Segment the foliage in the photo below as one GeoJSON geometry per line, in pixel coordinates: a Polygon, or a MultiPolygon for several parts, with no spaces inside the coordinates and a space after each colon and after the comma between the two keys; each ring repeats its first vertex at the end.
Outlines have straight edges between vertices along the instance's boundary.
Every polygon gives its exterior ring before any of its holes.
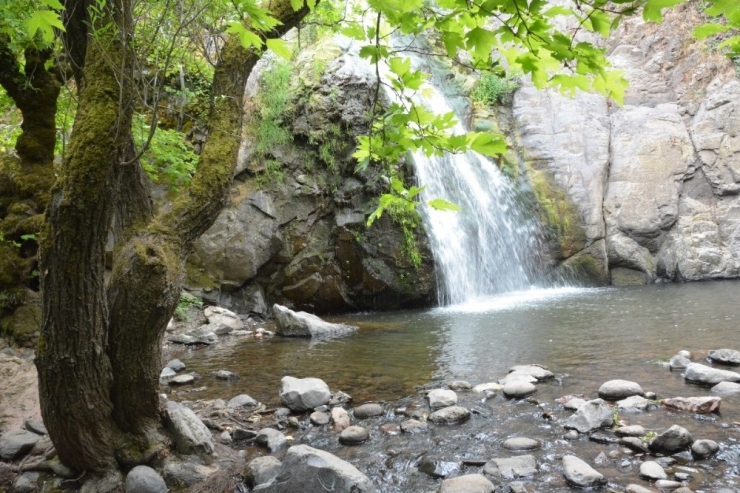
{"type": "Polygon", "coordinates": [[[388,208],[388,213],[393,222],[401,228],[403,237],[402,252],[416,270],[422,263],[422,256],[416,240],[416,233],[421,223],[421,216],[416,208],[411,209],[404,207],[404,203],[394,202],[388,208]]]}
{"type": "Polygon", "coordinates": [[[506,102],[514,91],[519,87],[519,83],[509,75],[502,76],[489,72],[483,72],[470,93],[473,101],[482,105],[491,106],[506,102]]]}
{"type": "MultiPolygon", "coordinates": [[[[188,184],[195,171],[198,157],[193,150],[192,145],[185,140],[184,134],[176,130],[159,128],[155,131],[149,144],[141,158],[142,167],[154,182],[163,182],[176,189],[188,184]]],[[[150,124],[144,115],[138,114],[134,117],[133,131],[134,139],[137,148],[142,148],[149,132],[150,124]]]]}
{"type": "Polygon", "coordinates": [[[706,2],[707,6],[702,12],[707,16],[714,17],[714,22],[709,22],[695,28],[692,34],[698,39],[706,39],[713,35],[723,34],[724,38],[716,47],[719,50],[723,50],[729,58],[733,59],[740,56],[740,3],[735,0],[711,0],[706,2]]]}
{"type": "Polygon", "coordinates": [[[22,117],[20,112],[15,106],[13,100],[9,97],[5,91],[0,91],[0,154],[5,154],[11,151],[14,147],[17,139],[21,132],[20,126],[22,121],[22,117]]]}
{"type": "Polygon", "coordinates": [[[175,310],[175,318],[181,321],[185,321],[189,320],[189,316],[188,312],[190,308],[194,307],[199,309],[203,307],[203,302],[199,299],[189,294],[183,292],[181,293],[179,302],[175,310]]]}

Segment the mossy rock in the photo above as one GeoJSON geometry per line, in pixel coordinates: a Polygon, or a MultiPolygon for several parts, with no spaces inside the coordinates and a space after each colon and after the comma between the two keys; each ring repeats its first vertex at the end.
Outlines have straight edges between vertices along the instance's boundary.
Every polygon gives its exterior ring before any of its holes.
{"type": "Polygon", "coordinates": [[[617,286],[629,286],[646,284],[650,282],[650,276],[644,272],[622,267],[619,267],[611,269],[611,284],[617,286]]]}
{"type": "Polygon", "coordinates": [[[38,341],[39,331],[41,324],[42,314],[41,309],[37,306],[32,304],[28,304],[18,307],[12,314],[4,319],[1,324],[4,330],[17,345],[24,347],[35,347],[38,341]]]}

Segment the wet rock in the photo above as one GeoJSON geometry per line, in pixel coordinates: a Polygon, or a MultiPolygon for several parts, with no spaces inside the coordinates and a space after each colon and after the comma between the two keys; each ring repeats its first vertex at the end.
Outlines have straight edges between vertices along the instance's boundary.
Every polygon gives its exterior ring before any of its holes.
{"type": "Polygon", "coordinates": [[[669,362],[669,366],[671,370],[683,370],[687,368],[690,363],[691,365],[691,360],[688,358],[680,354],[677,354],[672,357],[669,362]]]}
{"type": "Polygon", "coordinates": [[[340,405],[348,404],[352,401],[352,397],[349,395],[341,391],[339,391],[333,394],[328,404],[328,406],[332,407],[340,405]]]}
{"type": "Polygon", "coordinates": [[[501,384],[494,382],[489,382],[485,383],[479,384],[473,387],[473,391],[477,393],[482,393],[487,391],[494,392],[501,390],[503,386],[501,384]]]}
{"type": "Polygon", "coordinates": [[[177,449],[180,453],[187,454],[196,454],[200,453],[209,454],[213,453],[213,446],[211,433],[199,418],[195,414],[192,410],[174,401],[167,401],[166,405],[167,417],[167,427],[173,435],[177,449]]]}
{"type": "Polygon", "coordinates": [[[419,466],[419,471],[435,478],[445,478],[449,476],[454,475],[460,471],[460,463],[456,462],[424,459],[419,466]]]}
{"type": "Polygon", "coordinates": [[[727,381],[730,382],[740,382],[740,374],[732,371],[718,369],[696,363],[691,363],[688,366],[684,375],[685,380],[696,383],[708,385],[715,385],[721,382],[727,381]]]}
{"type": "Polygon", "coordinates": [[[282,408],[278,408],[274,413],[274,417],[277,419],[284,419],[290,416],[292,411],[288,408],[284,407],[282,408]]]}
{"type": "Polygon", "coordinates": [[[633,484],[629,484],[631,485],[627,485],[626,490],[627,493],[655,493],[655,490],[641,486],[642,485],[633,484]]]}
{"type": "Polygon", "coordinates": [[[567,482],[575,486],[585,488],[597,486],[607,483],[604,476],[595,470],[584,461],[577,457],[572,455],[565,455],[562,460],[564,471],[564,475],[567,482]]]}
{"type": "Polygon", "coordinates": [[[20,458],[27,454],[41,438],[40,435],[29,431],[17,429],[8,432],[0,436],[0,458],[6,460],[15,460],[20,458]]]}
{"type": "Polygon", "coordinates": [[[539,449],[541,446],[541,442],[537,440],[529,438],[523,437],[515,437],[506,439],[502,444],[502,447],[508,450],[516,451],[531,450],[539,449]]]}
{"type": "Polygon", "coordinates": [[[167,493],[168,490],[164,480],[157,472],[148,466],[141,465],[135,467],[127,474],[125,482],[125,493],[167,493]]]}
{"type": "Polygon", "coordinates": [[[172,386],[181,385],[191,384],[195,381],[195,377],[193,375],[186,374],[182,375],[179,375],[169,380],[168,384],[172,386]]]}
{"type": "Polygon", "coordinates": [[[583,405],[588,401],[578,397],[573,397],[564,402],[564,408],[569,410],[576,411],[583,405]]]}
{"type": "Polygon", "coordinates": [[[380,431],[385,434],[394,436],[400,434],[400,427],[398,424],[394,423],[383,423],[379,428],[380,431]]]}
{"type": "Polygon", "coordinates": [[[272,456],[263,456],[256,458],[249,462],[244,471],[244,476],[246,484],[253,488],[257,486],[269,483],[277,477],[280,471],[282,464],[279,460],[272,456]]]}
{"type": "Polygon", "coordinates": [[[450,390],[456,391],[460,391],[471,390],[472,386],[469,382],[461,380],[456,380],[448,383],[447,385],[450,390]]]}
{"type": "Polygon", "coordinates": [[[527,374],[535,378],[539,381],[542,381],[550,379],[554,377],[554,374],[545,367],[540,365],[531,364],[529,365],[520,365],[512,367],[509,371],[510,373],[517,372],[527,374]]]}
{"type": "Polygon", "coordinates": [[[232,442],[232,437],[228,430],[227,432],[226,430],[222,432],[221,432],[219,436],[219,440],[223,443],[227,444],[232,442]]]}
{"type": "Polygon", "coordinates": [[[667,430],[662,433],[649,442],[648,446],[651,451],[655,453],[661,453],[669,455],[683,450],[689,447],[694,441],[692,436],[688,430],[677,425],[673,425],[667,430]]]}
{"type": "Polygon", "coordinates": [[[280,397],[283,403],[292,410],[300,412],[315,408],[328,403],[331,397],[331,393],[328,386],[323,380],[316,378],[306,378],[302,379],[286,376],[281,379],[280,397]]]}
{"type": "Polygon", "coordinates": [[[708,353],[708,359],[713,362],[727,365],[736,366],[740,365],[740,351],[735,350],[731,349],[719,349],[717,350],[710,350],[708,353]]]}
{"type": "Polygon", "coordinates": [[[183,334],[176,335],[169,338],[168,341],[186,345],[213,345],[218,343],[218,336],[214,333],[209,325],[203,325],[196,329],[183,334]]]}
{"type": "Polygon", "coordinates": [[[562,436],[566,440],[578,440],[578,439],[580,435],[576,430],[571,430],[569,431],[562,436]]]}
{"type": "Polygon", "coordinates": [[[640,438],[631,436],[627,436],[629,437],[624,437],[619,440],[619,444],[623,445],[632,450],[639,453],[644,453],[648,451],[647,443],[643,442],[640,438]]]}
{"type": "Polygon", "coordinates": [[[273,312],[276,321],[278,334],[287,337],[324,337],[338,335],[356,331],[359,327],[342,324],[337,324],[326,322],[315,315],[304,312],[295,312],[281,305],[275,304],[273,307],[273,312]]]}
{"type": "Polygon", "coordinates": [[[242,329],[244,325],[238,315],[231,311],[221,307],[215,306],[209,306],[204,309],[204,314],[210,325],[224,325],[234,330],[238,330],[242,329]]]}
{"type": "Polygon", "coordinates": [[[662,479],[655,482],[655,486],[660,490],[671,491],[675,490],[681,487],[683,483],[666,479],[662,479]]]}
{"type": "Polygon", "coordinates": [[[316,411],[311,414],[309,419],[313,425],[318,426],[322,426],[330,423],[331,418],[329,414],[325,412],[316,411]]]}
{"type": "Polygon", "coordinates": [[[628,426],[623,426],[619,427],[615,430],[615,434],[619,436],[626,437],[640,437],[645,436],[646,432],[645,428],[639,425],[632,425],[628,426]]]}
{"type": "Polygon", "coordinates": [[[288,446],[288,442],[284,434],[277,430],[270,428],[264,428],[258,432],[255,438],[255,443],[266,447],[271,453],[275,453],[285,448],[288,446]]]}
{"type": "Polygon", "coordinates": [[[37,472],[25,472],[18,477],[14,485],[14,493],[34,493],[39,491],[39,486],[38,482],[40,474],[37,472]]]}
{"type": "Polygon", "coordinates": [[[719,448],[718,444],[712,440],[705,439],[696,440],[692,445],[691,450],[692,456],[697,459],[705,459],[714,456],[718,452],[719,448]]]}
{"type": "Polygon", "coordinates": [[[509,398],[524,398],[536,392],[536,386],[532,383],[522,380],[513,380],[505,383],[502,390],[505,396],[509,398]]]}
{"type": "Polygon", "coordinates": [[[715,412],[719,412],[721,398],[715,396],[713,397],[691,397],[687,398],[679,397],[665,399],[661,401],[663,405],[670,409],[692,413],[705,414],[715,412]]]}
{"type": "Polygon", "coordinates": [[[621,400],[636,395],[641,397],[644,393],[641,387],[638,383],[624,380],[616,379],[617,380],[606,381],[599,389],[599,397],[603,399],[614,401],[621,400]]]}
{"type": "Polygon", "coordinates": [[[508,383],[517,381],[521,381],[531,383],[536,383],[537,379],[528,373],[521,371],[513,371],[505,376],[505,377],[499,380],[499,384],[504,386],[508,383]]]}
{"type": "Polygon", "coordinates": [[[438,493],[493,493],[496,487],[484,476],[480,474],[469,474],[453,478],[444,480],[440,486],[438,493]]]}
{"type": "Polygon", "coordinates": [[[375,493],[376,490],[369,478],[349,463],[327,452],[304,445],[297,445],[290,448],[283,459],[279,474],[274,480],[256,490],[265,493],[326,493],[327,485],[331,485],[332,491],[336,493],[375,493]]]}
{"type": "Polygon", "coordinates": [[[331,414],[332,422],[334,423],[333,430],[336,434],[341,432],[350,426],[350,418],[348,412],[344,409],[340,407],[336,407],[331,410],[331,414]]]}
{"type": "Polygon", "coordinates": [[[469,410],[460,406],[450,406],[431,413],[428,419],[433,423],[438,424],[455,424],[464,422],[469,419],[471,414],[469,410]]]}
{"type": "Polygon", "coordinates": [[[186,366],[183,362],[178,359],[171,359],[166,365],[166,367],[171,369],[176,372],[180,372],[186,368],[186,366]]]}
{"type": "Polygon", "coordinates": [[[635,395],[621,400],[616,403],[617,408],[621,411],[632,412],[647,411],[650,407],[654,407],[656,405],[653,402],[639,395],[635,395]]]}
{"type": "Polygon", "coordinates": [[[47,435],[48,432],[42,420],[26,419],[24,422],[24,428],[29,431],[30,431],[39,435],[47,435]]]}
{"type": "Polygon", "coordinates": [[[721,382],[712,387],[712,392],[719,393],[725,395],[731,395],[740,393],[740,383],[728,382],[721,382]]]}
{"type": "Polygon", "coordinates": [[[602,427],[612,426],[614,421],[612,408],[601,398],[585,402],[574,414],[565,420],[563,426],[568,429],[574,429],[581,433],[586,433],[602,427]]]}
{"type": "Polygon", "coordinates": [[[176,376],[177,374],[174,370],[168,367],[166,367],[162,369],[162,370],[159,377],[159,381],[160,385],[162,385],[166,384],[176,376]]]}
{"type": "Polygon", "coordinates": [[[227,407],[232,409],[236,409],[244,407],[248,407],[257,406],[258,402],[247,394],[240,394],[230,399],[226,406],[227,407]]]}
{"type": "Polygon", "coordinates": [[[428,402],[431,409],[437,409],[456,405],[458,402],[457,394],[452,390],[444,389],[434,389],[429,391],[427,395],[428,402]]]}
{"type": "Polygon", "coordinates": [[[618,443],[619,439],[611,435],[596,432],[589,435],[589,440],[597,443],[606,444],[611,444],[618,443]]]}
{"type": "Polygon", "coordinates": [[[248,440],[256,438],[257,432],[253,430],[249,430],[238,427],[234,427],[232,431],[232,436],[233,440],[237,441],[242,440],[248,440]]]}
{"type": "Polygon", "coordinates": [[[354,410],[354,414],[355,418],[360,419],[366,419],[379,416],[384,414],[383,406],[377,403],[369,403],[358,406],[354,410]]]}
{"type": "Polygon", "coordinates": [[[366,442],[370,437],[369,432],[365,428],[358,426],[349,426],[340,433],[339,440],[341,444],[348,445],[356,445],[366,442]]]}
{"type": "MultiPolygon", "coordinates": [[[[509,489],[508,491],[511,493],[529,493],[530,491],[527,486],[526,484],[520,481],[516,481],[509,483],[509,489]]],[[[534,491],[533,488],[531,491],[534,491]]]]}
{"type": "Polygon", "coordinates": [[[410,420],[403,421],[400,426],[401,430],[405,433],[417,433],[426,432],[428,429],[428,425],[424,422],[413,419],[408,419],[410,420]]]}
{"type": "Polygon", "coordinates": [[[653,461],[644,461],[640,466],[639,473],[641,477],[651,480],[667,479],[667,475],[662,467],[657,462],[653,461]]]}
{"type": "Polygon", "coordinates": [[[483,473],[489,476],[497,477],[509,480],[534,476],[537,472],[537,466],[534,456],[530,455],[524,455],[520,456],[507,458],[496,458],[486,463],[483,469],[483,473]]]}

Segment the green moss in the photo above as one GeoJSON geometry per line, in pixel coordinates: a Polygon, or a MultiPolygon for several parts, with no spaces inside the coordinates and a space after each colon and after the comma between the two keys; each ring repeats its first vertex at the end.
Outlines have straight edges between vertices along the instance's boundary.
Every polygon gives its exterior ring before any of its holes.
{"type": "Polygon", "coordinates": [[[219,287],[217,283],[207,275],[203,269],[189,262],[185,263],[186,280],[186,284],[193,288],[214,288],[219,287]]]}
{"type": "Polygon", "coordinates": [[[5,333],[11,337],[18,345],[25,347],[35,347],[38,340],[38,336],[41,323],[41,309],[34,305],[29,304],[18,307],[10,316],[3,319],[2,325],[5,333]]]}
{"type": "Polygon", "coordinates": [[[402,252],[414,269],[418,269],[422,262],[422,256],[419,249],[416,235],[421,224],[421,217],[416,209],[412,210],[393,204],[387,210],[390,217],[395,224],[400,227],[403,238],[402,247],[402,252]]]}

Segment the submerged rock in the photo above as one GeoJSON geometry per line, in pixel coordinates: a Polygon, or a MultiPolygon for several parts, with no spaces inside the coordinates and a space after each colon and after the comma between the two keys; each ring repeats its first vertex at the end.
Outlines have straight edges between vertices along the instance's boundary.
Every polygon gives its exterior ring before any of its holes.
{"type": "Polygon", "coordinates": [[[480,474],[469,474],[453,478],[444,480],[439,488],[438,493],[493,493],[495,489],[494,484],[484,476],[480,474]]]}
{"type": "Polygon", "coordinates": [[[565,455],[562,460],[564,471],[564,475],[567,481],[574,486],[586,488],[601,485],[606,483],[604,476],[594,469],[583,460],[573,455],[565,455]]]}
{"type": "Polygon", "coordinates": [[[721,401],[720,397],[713,396],[711,397],[687,397],[689,398],[680,397],[664,399],[661,401],[663,405],[671,409],[692,413],[705,414],[719,411],[721,401]]]}
{"type": "Polygon", "coordinates": [[[443,408],[430,414],[429,421],[436,424],[455,424],[465,422],[470,418],[471,414],[469,410],[460,406],[451,406],[449,407],[443,408]]]}
{"type": "Polygon", "coordinates": [[[677,425],[673,425],[667,430],[662,433],[649,442],[648,446],[651,451],[657,453],[672,454],[687,449],[694,441],[692,436],[689,431],[684,428],[677,425]]]}
{"type": "Polygon", "coordinates": [[[336,324],[327,322],[316,316],[305,312],[295,312],[276,303],[273,307],[273,312],[276,321],[278,334],[287,337],[323,337],[343,334],[357,330],[359,327],[342,324],[336,324]]]}
{"type": "Polygon", "coordinates": [[[736,366],[740,365],[740,351],[735,350],[731,349],[719,349],[717,350],[710,350],[708,353],[708,359],[713,362],[732,366],[736,366]]]}
{"type": "Polygon", "coordinates": [[[740,382],[740,374],[732,371],[716,369],[708,366],[695,363],[690,363],[687,368],[684,377],[687,381],[709,385],[715,385],[721,382],[727,381],[730,382],[740,382]]]}
{"type": "Polygon", "coordinates": [[[514,437],[506,439],[502,444],[502,447],[508,450],[516,451],[529,450],[533,450],[541,448],[541,442],[537,440],[529,438],[523,437],[514,437]]]}
{"type": "Polygon", "coordinates": [[[547,380],[553,378],[554,378],[554,374],[545,367],[540,365],[534,364],[528,365],[521,365],[515,366],[510,369],[510,373],[517,372],[527,374],[535,378],[539,381],[547,380]]]}
{"type": "Polygon", "coordinates": [[[312,409],[328,403],[331,397],[331,393],[328,386],[323,380],[316,378],[306,378],[302,379],[286,376],[281,379],[280,397],[283,403],[292,410],[300,412],[312,409]]]}
{"type": "Polygon", "coordinates": [[[599,389],[598,393],[600,398],[613,401],[624,399],[635,395],[640,396],[644,395],[643,389],[638,383],[630,381],[617,379],[605,382],[599,389]]]}
{"type": "Polygon", "coordinates": [[[564,428],[574,429],[581,433],[585,433],[603,427],[612,426],[614,422],[613,411],[611,407],[602,399],[596,399],[587,402],[579,407],[578,410],[563,423],[564,428]]]}

